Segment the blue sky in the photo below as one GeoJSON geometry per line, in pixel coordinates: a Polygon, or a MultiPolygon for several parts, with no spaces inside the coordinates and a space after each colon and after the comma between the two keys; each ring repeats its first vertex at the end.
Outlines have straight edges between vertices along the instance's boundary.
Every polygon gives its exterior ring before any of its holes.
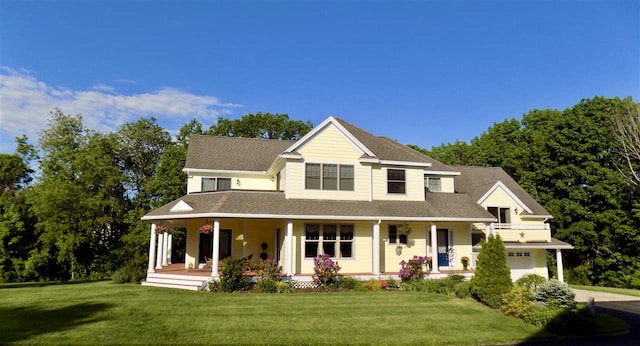
{"type": "Polygon", "coordinates": [[[252,112],[288,113],[291,119],[309,120],[316,125],[329,115],[339,116],[371,132],[427,148],[459,139],[467,141],[483,132],[495,122],[522,115],[533,108],[569,108],[583,98],[629,96],[640,101],[640,2],[636,1],[424,1],[402,2],[364,1],[296,2],[142,1],[0,1],[0,152],[14,152],[13,138],[25,132],[34,143],[40,131],[47,125],[48,111],[56,107],[69,114],[81,113],[88,127],[105,132],[144,116],[155,115],[162,126],[173,132],[195,116],[208,127],[220,116],[233,119],[252,112]]]}

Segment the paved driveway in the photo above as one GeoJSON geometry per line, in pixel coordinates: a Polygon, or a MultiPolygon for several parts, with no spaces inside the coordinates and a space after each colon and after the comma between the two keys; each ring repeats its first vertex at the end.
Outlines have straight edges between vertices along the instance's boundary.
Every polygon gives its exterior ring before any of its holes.
{"type": "Polygon", "coordinates": [[[598,346],[601,345],[640,345],[640,297],[629,296],[616,294],[576,289],[572,289],[576,294],[576,301],[580,303],[587,303],[589,297],[593,297],[596,305],[596,312],[601,313],[605,313],[625,320],[629,325],[629,333],[623,335],[609,336],[598,336],[548,340],[525,341],[519,345],[582,345],[598,346]]]}

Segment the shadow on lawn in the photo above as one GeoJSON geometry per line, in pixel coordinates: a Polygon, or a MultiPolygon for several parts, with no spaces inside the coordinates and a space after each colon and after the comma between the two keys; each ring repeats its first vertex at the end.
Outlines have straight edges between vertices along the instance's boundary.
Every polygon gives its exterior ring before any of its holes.
{"type": "Polygon", "coordinates": [[[109,304],[99,304],[85,303],[68,306],[57,309],[43,309],[39,307],[24,307],[8,308],[0,307],[0,344],[10,343],[29,339],[34,336],[53,332],[68,330],[75,327],[104,320],[104,318],[96,318],[94,315],[111,307],[109,304]]]}

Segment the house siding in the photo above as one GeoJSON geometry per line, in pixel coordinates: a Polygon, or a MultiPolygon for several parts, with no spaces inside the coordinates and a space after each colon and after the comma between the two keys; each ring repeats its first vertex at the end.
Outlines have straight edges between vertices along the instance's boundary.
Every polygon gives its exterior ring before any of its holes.
{"type": "Polygon", "coordinates": [[[372,169],[373,189],[373,200],[394,200],[417,201],[425,200],[424,193],[424,170],[421,168],[405,167],[391,166],[373,165],[372,169]],[[387,193],[387,169],[404,169],[406,183],[405,188],[406,192],[403,194],[387,193]]]}

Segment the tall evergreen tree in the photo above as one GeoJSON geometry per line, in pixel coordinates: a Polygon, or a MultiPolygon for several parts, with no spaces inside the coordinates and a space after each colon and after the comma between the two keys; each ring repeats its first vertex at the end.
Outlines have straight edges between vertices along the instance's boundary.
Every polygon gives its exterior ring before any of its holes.
{"type": "Polygon", "coordinates": [[[510,291],[513,285],[510,274],[510,270],[507,265],[507,253],[503,242],[499,235],[494,236],[492,233],[486,241],[482,241],[480,251],[477,258],[475,274],[471,281],[471,289],[474,297],[488,306],[494,308],[499,308],[501,304],[502,295],[510,291]]]}

